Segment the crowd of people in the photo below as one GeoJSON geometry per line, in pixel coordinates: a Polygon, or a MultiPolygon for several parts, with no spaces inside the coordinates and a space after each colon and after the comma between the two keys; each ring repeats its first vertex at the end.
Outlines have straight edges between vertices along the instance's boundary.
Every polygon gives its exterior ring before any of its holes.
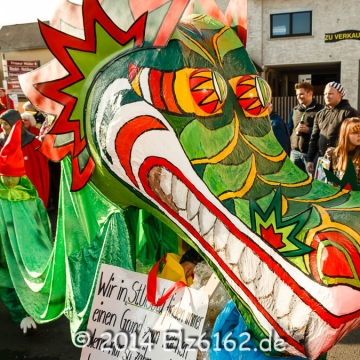
{"type": "Polygon", "coordinates": [[[296,95],[298,103],[290,112],[286,131],[284,130],[285,124],[276,112],[270,106],[269,111],[274,134],[294,164],[309,175],[314,176],[319,157],[330,160],[330,170],[341,180],[347,169],[350,158],[354,166],[358,185],[360,185],[360,119],[358,111],[350,105],[349,101],[344,98],[345,90],[341,83],[331,82],[326,85],[324,91],[324,98],[325,106],[317,102],[313,95],[313,85],[307,81],[295,84],[296,95]]]}
{"type": "MultiPolygon", "coordinates": [[[[6,95],[5,89],[0,89],[0,181],[1,199],[5,199],[1,208],[2,214],[9,227],[14,226],[16,218],[22,215],[20,209],[24,208],[30,218],[36,218],[37,222],[30,222],[39,238],[50,250],[52,246],[52,240],[48,216],[43,214],[57,209],[58,204],[60,181],[60,164],[50,161],[38,150],[49,128],[47,116],[37,109],[28,100],[23,106],[23,113],[15,110],[13,101],[6,95]]],[[[20,326],[24,335],[28,335],[36,331],[36,324],[33,318],[27,314],[19,299],[6,266],[5,253],[0,245],[0,269],[2,278],[9,286],[0,286],[0,300],[7,307],[13,321],[20,326]]],[[[2,233],[2,238],[7,236],[2,233]]]]}
{"type": "Polygon", "coordinates": [[[37,150],[41,145],[41,143],[48,130],[46,115],[39,111],[29,100],[24,104],[22,113],[15,110],[13,101],[7,95],[5,89],[0,88],[0,150],[4,145],[14,125],[20,120],[23,124],[22,128],[21,147],[25,163],[26,175],[30,180],[36,189],[45,206],[49,210],[56,210],[58,206],[58,201],[60,181],[60,164],[49,161],[42,153],[37,150]]]}

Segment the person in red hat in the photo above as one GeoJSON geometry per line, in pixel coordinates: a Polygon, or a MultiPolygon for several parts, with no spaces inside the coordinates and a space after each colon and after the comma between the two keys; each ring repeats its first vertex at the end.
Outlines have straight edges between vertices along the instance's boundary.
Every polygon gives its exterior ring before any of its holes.
{"type": "Polygon", "coordinates": [[[11,129],[10,134],[0,152],[0,179],[6,186],[11,187],[16,186],[19,182],[22,176],[26,175],[25,165],[23,155],[20,144],[21,138],[22,126],[20,122],[17,122],[13,128],[11,129]]]}
{"type": "Polygon", "coordinates": [[[35,321],[26,311],[20,301],[15,290],[9,271],[5,248],[2,243],[5,237],[11,245],[11,236],[8,229],[12,221],[13,211],[8,211],[11,202],[14,201],[18,204],[20,200],[27,204],[28,200],[36,202],[36,192],[30,181],[24,176],[26,173],[25,164],[21,148],[22,121],[18,121],[12,128],[0,152],[0,206],[2,218],[0,222],[0,277],[2,280],[0,284],[0,299],[7,308],[13,321],[19,324],[22,330],[24,335],[28,335],[35,331],[37,327],[35,321]]]}
{"type": "MultiPolygon", "coordinates": [[[[36,149],[41,145],[41,141],[33,134],[32,134],[22,127],[21,146],[25,164],[26,174],[27,176],[35,187],[41,199],[42,199],[46,208],[48,204],[49,194],[49,178],[48,159],[36,149]]],[[[18,120],[22,120],[20,113],[16,110],[11,109],[6,111],[0,115],[1,123],[1,127],[3,131],[0,135],[0,147],[4,146],[12,128],[18,120]]]]}
{"type": "Polygon", "coordinates": [[[1,114],[7,110],[10,109],[14,109],[14,105],[13,100],[8,97],[6,93],[6,89],[4,88],[0,88],[0,114],[1,114]]]}

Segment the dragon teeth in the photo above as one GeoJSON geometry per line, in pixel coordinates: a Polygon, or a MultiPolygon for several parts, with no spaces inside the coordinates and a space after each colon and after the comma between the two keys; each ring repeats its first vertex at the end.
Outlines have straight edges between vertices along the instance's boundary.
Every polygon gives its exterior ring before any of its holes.
{"type": "Polygon", "coordinates": [[[226,261],[226,255],[225,250],[220,250],[222,251],[217,252],[217,254],[225,263],[226,261]]]}
{"type": "Polygon", "coordinates": [[[240,269],[241,273],[241,277],[242,281],[246,284],[248,284],[254,281],[255,281],[257,273],[257,269],[261,262],[260,260],[249,247],[245,247],[244,251],[241,254],[239,264],[240,269]]]}
{"type": "Polygon", "coordinates": [[[187,202],[187,215],[189,220],[190,220],[195,216],[198,214],[200,206],[200,202],[193,193],[189,191],[188,193],[187,202]]]}
{"type": "Polygon", "coordinates": [[[185,184],[181,181],[175,176],[173,176],[172,179],[172,191],[173,201],[179,210],[186,210],[188,189],[185,184]]]}
{"type": "Polygon", "coordinates": [[[170,195],[172,190],[172,173],[166,169],[164,168],[161,169],[160,180],[160,186],[165,195],[170,195]]]}
{"type": "Polygon", "coordinates": [[[290,313],[290,306],[293,293],[290,287],[284,283],[279,279],[276,279],[275,282],[274,287],[275,309],[275,315],[277,318],[281,318],[290,313]]]}
{"type": "Polygon", "coordinates": [[[212,227],[213,227],[216,220],[216,216],[209,211],[203,204],[200,204],[199,213],[199,220],[201,232],[201,236],[203,236],[209,232],[212,227]]]}
{"type": "Polygon", "coordinates": [[[259,265],[258,270],[258,279],[261,281],[257,281],[257,292],[256,294],[257,298],[263,298],[268,297],[273,294],[276,277],[274,274],[268,267],[265,263],[261,262],[259,265]]]}
{"type": "Polygon", "coordinates": [[[274,301],[273,297],[269,296],[267,297],[263,297],[259,298],[259,301],[262,306],[267,309],[271,309],[271,311],[274,307],[274,301]]]}
{"type": "Polygon", "coordinates": [[[237,276],[239,279],[240,277],[240,271],[238,265],[232,265],[231,270],[232,268],[232,270],[236,277],[237,276]]]}
{"type": "Polygon", "coordinates": [[[229,237],[228,238],[226,249],[227,262],[230,264],[238,264],[241,254],[245,247],[245,244],[232,234],[230,233],[229,237]]]}
{"type": "Polygon", "coordinates": [[[206,242],[212,247],[214,247],[214,227],[212,227],[208,233],[203,236],[205,237],[203,237],[206,242]]]}
{"type": "Polygon", "coordinates": [[[219,220],[215,221],[214,229],[214,233],[215,251],[220,251],[218,250],[224,249],[228,242],[228,239],[230,235],[230,233],[223,223],[219,220]]]}
{"type": "Polygon", "coordinates": [[[187,214],[186,210],[179,210],[178,212],[179,216],[180,216],[185,219],[187,219],[187,214]]]}
{"type": "Polygon", "coordinates": [[[302,301],[301,300],[298,296],[293,296],[291,306],[291,310],[289,318],[290,326],[291,329],[296,329],[300,330],[303,329],[303,333],[305,329],[308,322],[311,311],[311,308],[302,301]]]}
{"type": "Polygon", "coordinates": [[[272,317],[276,318],[279,325],[297,341],[301,343],[304,339],[307,327],[314,322],[321,322],[323,327],[328,325],[322,322],[300,298],[292,292],[289,286],[276,276],[266,264],[260,261],[259,257],[248,247],[229,231],[226,226],[201,203],[194,194],[189,191],[185,184],[167,170],[162,168],[160,179],[160,186],[165,195],[171,195],[174,203],[178,209],[178,213],[182,218],[187,220],[190,224],[217,253],[220,258],[229,265],[233,272],[256,298],[272,317]]]}
{"type": "Polygon", "coordinates": [[[190,223],[194,228],[197,232],[200,232],[200,229],[199,220],[197,216],[193,218],[190,222],[190,223]]]}
{"type": "MultiPolygon", "coordinates": [[[[252,282],[251,282],[247,284],[246,285],[246,286],[251,293],[254,294],[255,294],[257,289],[256,284],[253,280],[252,282]]],[[[241,275],[241,270],[240,273],[241,275]]]]}

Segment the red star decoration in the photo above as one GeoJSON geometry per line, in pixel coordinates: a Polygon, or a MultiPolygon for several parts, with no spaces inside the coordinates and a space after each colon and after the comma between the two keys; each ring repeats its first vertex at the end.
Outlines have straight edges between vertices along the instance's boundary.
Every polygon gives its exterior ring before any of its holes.
{"type": "Polygon", "coordinates": [[[261,237],[265,240],[276,249],[280,249],[284,247],[285,247],[285,245],[282,240],[282,234],[276,233],[275,234],[274,229],[272,223],[268,228],[263,228],[265,227],[260,226],[261,230],[261,237]]]}

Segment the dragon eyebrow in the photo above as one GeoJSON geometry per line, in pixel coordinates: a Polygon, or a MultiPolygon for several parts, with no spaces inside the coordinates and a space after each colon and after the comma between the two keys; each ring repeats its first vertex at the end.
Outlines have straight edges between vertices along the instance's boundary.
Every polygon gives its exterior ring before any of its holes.
{"type": "Polygon", "coordinates": [[[202,46],[199,42],[192,38],[183,31],[179,29],[179,33],[180,33],[188,40],[192,43],[194,44],[204,52],[213,65],[215,65],[215,60],[211,54],[202,46]]]}
{"type": "Polygon", "coordinates": [[[217,44],[218,39],[229,29],[225,27],[220,31],[220,32],[214,35],[213,39],[213,43],[214,49],[216,53],[220,66],[223,68],[222,59],[221,61],[221,56],[218,45],[217,44]]]}

